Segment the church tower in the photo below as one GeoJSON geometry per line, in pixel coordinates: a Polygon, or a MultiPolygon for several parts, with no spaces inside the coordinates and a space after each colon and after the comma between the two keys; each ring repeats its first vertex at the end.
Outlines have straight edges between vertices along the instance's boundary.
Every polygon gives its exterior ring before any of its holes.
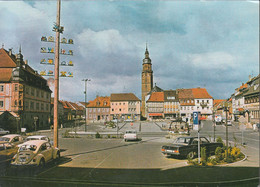
{"type": "Polygon", "coordinates": [[[149,56],[149,52],[148,51],[147,46],[146,44],[145,59],[144,57],[143,62],[142,67],[143,65],[142,74],[142,100],[141,113],[144,118],[146,116],[145,111],[145,97],[151,90],[153,86],[153,74],[151,60],[149,56]]]}

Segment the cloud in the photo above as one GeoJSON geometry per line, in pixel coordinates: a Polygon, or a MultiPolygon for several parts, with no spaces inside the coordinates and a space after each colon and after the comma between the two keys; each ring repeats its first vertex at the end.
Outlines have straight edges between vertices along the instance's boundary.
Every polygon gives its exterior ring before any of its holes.
{"type": "Polygon", "coordinates": [[[232,68],[234,68],[236,64],[235,63],[235,58],[231,55],[225,52],[213,52],[209,53],[197,54],[192,54],[188,55],[188,59],[191,61],[192,65],[196,67],[197,68],[209,70],[211,69],[213,70],[217,69],[222,70],[226,70],[232,68]]]}

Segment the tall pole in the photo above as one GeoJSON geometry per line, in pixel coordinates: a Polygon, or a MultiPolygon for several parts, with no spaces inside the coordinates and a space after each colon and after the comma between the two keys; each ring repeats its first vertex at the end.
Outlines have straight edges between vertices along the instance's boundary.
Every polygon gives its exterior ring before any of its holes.
{"type": "Polygon", "coordinates": [[[227,108],[228,110],[227,106],[225,106],[226,118],[226,158],[228,158],[228,132],[227,119],[227,110],[228,112],[227,108]]]}
{"type": "Polygon", "coordinates": [[[85,97],[85,133],[87,130],[87,81],[90,81],[90,79],[84,79],[81,81],[85,81],[85,93],[84,91],[85,97]]]}
{"type": "Polygon", "coordinates": [[[54,101],[54,147],[57,148],[58,148],[58,109],[59,91],[59,58],[60,32],[62,32],[60,28],[60,6],[61,0],[57,0],[57,9],[56,26],[55,32],[56,31],[55,52],[55,73],[54,71],[55,76],[55,80],[54,101]]]}

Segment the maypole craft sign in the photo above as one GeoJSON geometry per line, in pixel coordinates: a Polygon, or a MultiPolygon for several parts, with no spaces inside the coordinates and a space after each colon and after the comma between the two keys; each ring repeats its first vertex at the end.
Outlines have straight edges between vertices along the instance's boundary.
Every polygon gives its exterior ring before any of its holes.
{"type": "MultiPolygon", "coordinates": [[[[43,46],[40,50],[40,53],[50,54],[54,54],[54,47],[47,46],[43,46]]],[[[62,55],[74,56],[73,55],[73,50],[69,49],[66,49],[65,45],[64,47],[60,49],[59,53],[62,55]]],[[[40,64],[45,65],[54,65],[54,58],[42,58],[40,62],[40,64]]],[[[61,66],[65,66],[63,67],[70,66],[74,66],[74,64],[72,60],[70,59],[64,59],[58,64],[61,66]]],[[[41,40],[43,42],[55,43],[55,38],[52,36],[47,36],[49,37],[43,36],[42,35],[41,40]]],[[[62,77],[73,77],[73,72],[64,70],[61,70],[59,76],[62,77]]],[[[44,71],[40,71],[40,75],[45,76],[54,76],[54,74],[53,70],[42,70],[44,71]]],[[[60,40],[61,45],[62,44],[74,44],[74,43],[73,39],[68,39],[64,37],[60,40]]]]}

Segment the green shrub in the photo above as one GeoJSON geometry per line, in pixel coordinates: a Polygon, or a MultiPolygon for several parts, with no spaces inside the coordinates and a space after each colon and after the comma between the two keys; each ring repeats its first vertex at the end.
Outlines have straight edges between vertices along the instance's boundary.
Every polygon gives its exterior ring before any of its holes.
{"type": "Polygon", "coordinates": [[[110,138],[110,134],[109,135],[108,133],[107,138],[110,138]]]}
{"type": "Polygon", "coordinates": [[[217,137],[216,142],[218,143],[222,143],[224,146],[224,143],[221,137],[219,137],[221,136],[217,137]]]}
{"type": "Polygon", "coordinates": [[[203,166],[207,165],[208,158],[206,152],[206,147],[202,147],[201,150],[201,162],[203,166]]]}
{"type": "Polygon", "coordinates": [[[217,147],[215,151],[215,154],[216,162],[220,162],[224,159],[223,154],[223,149],[221,147],[217,147]]]}
{"type": "Polygon", "coordinates": [[[98,131],[95,136],[97,138],[101,138],[101,136],[98,131]]]}

